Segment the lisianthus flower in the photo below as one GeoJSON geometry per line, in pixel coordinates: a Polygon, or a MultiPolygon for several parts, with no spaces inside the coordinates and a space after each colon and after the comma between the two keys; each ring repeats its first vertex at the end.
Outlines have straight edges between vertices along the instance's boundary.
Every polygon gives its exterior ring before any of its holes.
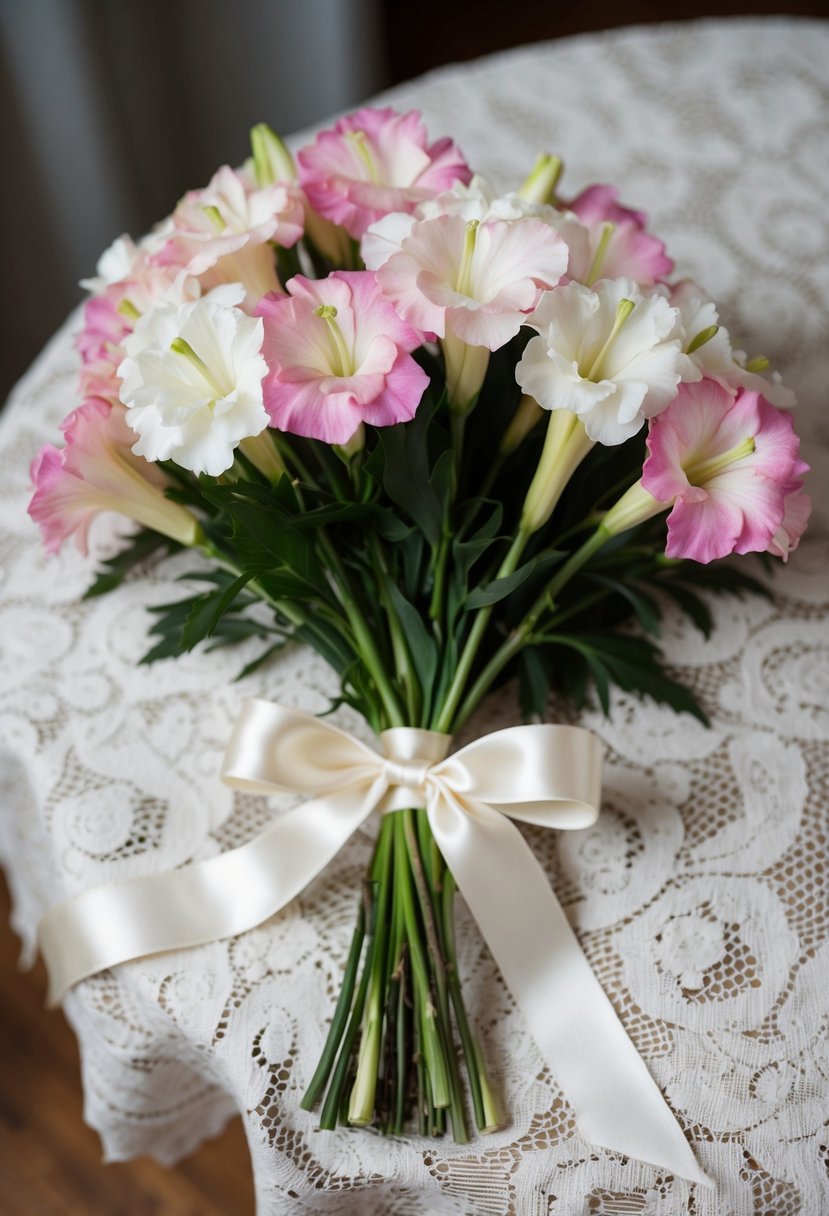
{"type": "Polygon", "coordinates": [[[714,381],[706,379],[694,384],[684,384],[674,402],[651,423],[647,442],[649,454],[643,468],[641,483],[643,489],[661,504],[673,503],[668,519],[667,555],[705,562],[734,553],[769,551],[781,527],[788,537],[804,524],[802,500],[790,513],[790,534],[784,526],[785,501],[800,489],[802,478],[808,467],[798,457],[799,444],[789,413],[777,409],[756,392],[741,389],[735,398],[714,381]]]}
{"type": "Polygon", "coordinates": [[[608,445],[620,444],[637,432],[648,418],[655,416],[675,397],[680,380],[700,375],[682,351],[675,333],[677,314],[661,296],[645,297],[631,279],[601,280],[592,290],[575,283],[545,294],[527,323],[539,333],[530,340],[516,368],[516,381],[546,409],[567,409],[580,418],[590,439],[608,445]]]}
{"type": "Polygon", "coordinates": [[[382,226],[381,240],[363,243],[368,266],[378,264],[377,277],[382,293],[405,319],[420,330],[440,337],[446,362],[447,392],[452,410],[463,414],[470,406],[482,384],[490,352],[500,348],[514,336],[546,290],[556,285],[567,267],[567,248],[558,233],[541,218],[465,220],[461,214],[445,214],[403,225],[411,217],[390,217],[382,226]],[[399,250],[395,252],[391,226],[398,224],[399,250]]]}
{"type": "Polygon", "coordinates": [[[469,182],[457,181],[450,188],[419,204],[412,213],[398,212],[392,213],[375,222],[365,233],[361,242],[361,253],[368,268],[377,270],[394,255],[402,251],[404,243],[418,222],[449,215],[458,217],[468,224],[479,224],[485,221],[496,220],[517,222],[529,218],[542,220],[552,228],[557,228],[561,215],[554,207],[529,200],[516,192],[500,195],[489,180],[482,175],[475,174],[469,182]]]}
{"type": "Polygon", "coordinates": [[[348,444],[363,422],[383,427],[412,419],[429,379],[409,353],[422,343],[423,336],[406,323],[380,293],[374,273],[337,271],[318,281],[296,276],[287,283],[288,296],[268,296],[260,302],[259,313],[264,320],[264,353],[269,369],[264,384],[264,402],[274,428],[340,445],[348,444]]]}
{"type": "Polygon", "coordinates": [[[812,503],[809,495],[805,493],[799,480],[794,480],[788,488],[784,500],[784,514],[780,525],[770,540],[767,551],[786,562],[790,553],[796,549],[807,524],[811,511],[812,503]]]}
{"type": "Polygon", "coordinates": [[[551,207],[528,201],[516,193],[499,197],[486,179],[476,175],[469,184],[459,183],[417,207],[414,215],[394,213],[377,222],[365,233],[360,250],[367,265],[377,270],[382,290],[413,323],[440,337],[446,364],[447,391],[452,409],[463,414],[471,406],[484,380],[490,352],[506,342],[519,330],[523,317],[544,290],[558,282],[566,266],[567,251],[556,230],[557,212],[551,207]]]}
{"type": "Polygon", "coordinates": [[[775,406],[790,407],[795,405],[795,395],[783,385],[779,373],[772,372],[770,378],[759,374],[769,368],[768,360],[761,357],[750,361],[743,351],[733,351],[729,332],[720,322],[715,305],[699,286],[690,280],[683,280],[669,287],[661,286],[657,289],[679,312],[679,332],[683,348],[705,377],[714,379],[734,395],[741,387],[760,393],[775,406]]]}
{"type": "Polygon", "coordinates": [[[76,340],[76,345],[85,363],[103,359],[112,348],[120,348],[126,335],[131,332],[139,316],[157,306],[183,303],[198,298],[202,293],[202,287],[198,280],[176,266],[156,266],[143,251],[135,260],[127,277],[111,283],[100,293],[89,298],[84,305],[84,325],[76,340]]]}
{"type": "Polygon", "coordinates": [[[257,435],[269,424],[263,403],[262,380],[268,368],[261,352],[264,324],[228,302],[231,297],[237,305],[245,295],[243,285],[195,301],[179,306],[159,307],[142,316],[124,343],[126,355],[117,372],[122,380],[121,399],[128,408],[126,422],[139,437],[132,451],[152,461],[169,459],[194,472],[218,476],[233,464],[235,448],[244,438],[257,435]]]}
{"type": "Polygon", "coordinates": [[[371,223],[392,212],[411,212],[420,203],[447,188],[456,180],[469,181],[471,173],[461,153],[452,140],[445,138],[428,145],[426,129],[417,110],[401,114],[390,108],[364,108],[337,121],[334,127],[318,134],[313,144],[299,151],[297,156],[301,183],[313,208],[324,217],[345,228],[352,237],[359,239],[371,223]]]}
{"type": "Polygon", "coordinates": [[[630,278],[641,286],[649,286],[668,275],[673,268],[673,262],[666,256],[664,243],[645,231],[646,213],[621,206],[617,201],[618,191],[611,186],[593,185],[581,192],[576,198],[565,204],[560,229],[570,249],[569,278],[587,285],[601,278],[630,278]],[[578,223],[573,223],[573,215],[578,223]]]}
{"type": "Polygon", "coordinates": [[[120,381],[116,372],[124,356],[123,343],[140,315],[160,305],[178,304],[198,297],[202,290],[199,281],[177,267],[160,267],[153,264],[145,249],[133,245],[129,238],[123,237],[117,253],[114,245],[98,263],[99,277],[87,283],[100,282],[103,274],[113,275],[126,270],[124,277],[111,279],[101,290],[86,301],[83,312],[84,324],[76,339],[76,345],[82,359],[79,386],[81,398],[100,397],[113,403],[119,400],[120,381]]]}
{"type": "Polygon", "coordinates": [[[97,399],[89,399],[69,415],[61,426],[67,446],[61,449],[48,444],[41,448],[34,460],[31,471],[34,491],[28,510],[33,520],[40,526],[47,550],[55,554],[67,538],[74,533],[79,552],[86,554],[89,528],[94,517],[103,510],[118,512],[185,545],[195,544],[200,534],[199,522],[187,509],[164,496],[164,487],[170,483],[160,470],[130,451],[134,436],[125,423],[123,408],[97,399]]]}
{"type": "MultiPolygon", "coordinates": [[[[469,182],[455,182],[451,188],[418,205],[414,214],[419,220],[436,218],[441,215],[458,215],[466,221],[476,220],[480,223],[489,219],[511,220],[515,221],[531,217],[543,219],[552,227],[556,226],[560,213],[550,205],[527,199],[517,191],[501,195],[489,180],[481,174],[475,174],[469,182]]],[[[382,232],[385,221],[380,221],[372,227],[371,233],[382,232]]],[[[366,233],[366,243],[372,234],[366,233]]]]}
{"type": "Polygon", "coordinates": [[[484,347],[493,352],[511,339],[537,304],[543,292],[555,286],[566,269],[567,250],[560,236],[546,222],[534,217],[512,221],[494,219],[465,221],[461,215],[443,214],[430,219],[416,220],[399,243],[398,250],[385,257],[378,246],[370,246],[369,268],[376,268],[380,289],[409,323],[441,338],[450,333],[470,345],[484,347]]]}
{"type": "Polygon", "coordinates": [[[259,187],[249,175],[223,165],[204,189],[188,192],[180,202],[167,223],[155,235],[152,242],[155,262],[160,265],[176,265],[186,269],[188,274],[203,277],[204,286],[210,288],[220,283],[244,282],[247,288],[247,304],[250,311],[265,290],[278,290],[273,254],[267,242],[290,248],[303,233],[304,207],[300,190],[294,182],[276,182],[259,187]]]}

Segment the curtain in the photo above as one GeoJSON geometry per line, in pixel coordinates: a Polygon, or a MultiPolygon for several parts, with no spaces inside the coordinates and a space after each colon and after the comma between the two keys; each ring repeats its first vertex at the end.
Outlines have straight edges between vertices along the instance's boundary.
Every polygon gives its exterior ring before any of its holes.
{"type": "Polygon", "coordinates": [[[219,164],[240,162],[248,154],[247,129],[261,119],[286,134],[359,102],[383,85],[377,0],[163,0],[0,0],[0,115],[5,186],[0,193],[0,226],[4,275],[4,323],[0,330],[0,398],[79,297],[77,279],[92,273],[100,251],[124,230],[138,235],[167,213],[185,189],[204,184],[219,164]]]}

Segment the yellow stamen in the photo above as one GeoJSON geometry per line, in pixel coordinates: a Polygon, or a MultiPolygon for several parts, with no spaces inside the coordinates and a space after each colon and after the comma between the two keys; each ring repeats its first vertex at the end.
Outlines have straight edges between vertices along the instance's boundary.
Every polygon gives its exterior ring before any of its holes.
{"type": "Polygon", "coordinates": [[[381,184],[380,177],[374,160],[368,147],[366,133],[360,129],[352,132],[347,132],[345,137],[351,146],[356,155],[368,172],[370,181],[375,184],[381,184]]]}
{"type": "Polygon", "coordinates": [[[456,289],[459,294],[469,296],[472,265],[475,249],[479,221],[474,219],[466,222],[466,229],[463,253],[456,284],[456,289]]]}
{"type": "Polygon", "coordinates": [[[193,348],[187,340],[180,336],[170,343],[169,350],[187,359],[200,373],[210,387],[215,393],[217,399],[226,396],[226,390],[218,381],[209,367],[193,348]]]}
{"type": "Polygon", "coordinates": [[[594,359],[584,378],[599,383],[603,378],[602,372],[603,362],[614,340],[635,308],[635,304],[631,299],[623,298],[619,303],[615,320],[610,333],[594,359]]]}
{"type": "Polygon", "coordinates": [[[685,354],[691,355],[711,340],[719,332],[719,325],[712,325],[699,331],[686,348],[685,354]]]}
{"type": "Polygon", "coordinates": [[[220,233],[225,230],[226,224],[218,208],[214,205],[206,205],[201,208],[216,231],[220,233]]]}
{"type": "Polygon", "coordinates": [[[751,373],[759,373],[769,369],[771,365],[770,360],[764,356],[760,355],[753,358],[745,363],[745,370],[751,373]]]}
{"type": "Polygon", "coordinates": [[[353,375],[355,370],[353,357],[347,346],[341,330],[336,321],[337,311],[335,306],[328,304],[322,304],[314,310],[314,314],[322,319],[326,324],[334,345],[334,356],[332,360],[332,372],[335,376],[346,377],[353,375]]]}
{"type": "Polygon", "coordinates": [[[585,284],[590,287],[599,277],[611,238],[617,227],[610,221],[603,223],[599,242],[586,277],[585,284]]]}
{"type": "Polygon", "coordinates": [[[141,314],[134,304],[129,299],[125,297],[118,303],[117,310],[123,317],[132,322],[136,322],[140,318],[141,314]]]}
{"type": "Polygon", "coordinates": [[[703,486],[728,467],[754,452],[756,445],[753,437],[749,437],[724,453],[706,460],[702,460],[684,469],[685,474],[690,484],[696,486],[703,486]]]}

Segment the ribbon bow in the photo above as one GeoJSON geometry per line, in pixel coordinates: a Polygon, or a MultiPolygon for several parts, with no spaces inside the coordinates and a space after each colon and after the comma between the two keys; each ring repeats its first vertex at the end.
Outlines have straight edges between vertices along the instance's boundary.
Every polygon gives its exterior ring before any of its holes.
{"type": "Polygon", "coordinates": [[[416,728],[395,728],[381,733],[382,755],[325,721],[256,698],[245,703],[226,751],[222,780],[236,788],[263,794],[286,792],[312,795],[312,800],[278,817],[261,835],[243,846],[176,871],[135,878],[90,889],[49,911],[39,926],[39,939],[50,977],[49,1000],[54,1003],[81,978],[130,959],[235,936],[271,917],[293,899],[328,863],[369,815],[425,805],[432,833],[546,1061],[566,1093],[583,1134],[593,1143],[659,1166],[692,1181],[710,1183],[587,962],[542,869],[513,820],[562,829],[584,828],[596,821],[600,803],[602,749],[596,737],[582,728],[550,725],[515,726],[482,737],[447,757],[452,737],[416,728]]]}

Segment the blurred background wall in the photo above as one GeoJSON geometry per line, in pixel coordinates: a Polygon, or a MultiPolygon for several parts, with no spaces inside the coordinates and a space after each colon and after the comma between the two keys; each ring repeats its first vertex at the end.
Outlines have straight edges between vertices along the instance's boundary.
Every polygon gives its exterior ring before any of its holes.
{"type": "Polygon", "coordinates": [[[0,0],[0,256],[3,308],[0,329],[0,400],[81,295],[76,280],[92,273],[99,251],[124,230],[137,236],[170,211],[184,189],[204,184],[218,165],[244,159],[249,126],[263,119],[285,134],[352,106],[381,88],[445,63],[472,58],[518,44],[625,24],[743,13],[829,14],[829,0],[765,3],[761,0],[695,0],[660,3],[649,0],[583,0],[579,5],[558,5],[549,0],[381,0],[175,0],[0,0]]]}

